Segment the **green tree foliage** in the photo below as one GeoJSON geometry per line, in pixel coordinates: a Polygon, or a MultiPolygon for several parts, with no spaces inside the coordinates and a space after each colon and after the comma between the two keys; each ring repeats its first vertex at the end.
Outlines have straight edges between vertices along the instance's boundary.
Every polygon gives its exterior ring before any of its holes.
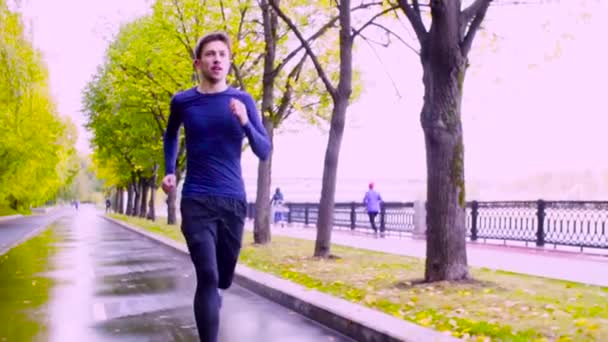
{"type": "MultiPolygon", "coordinates": [[[[266,46],[260,8],[257,2],[248,0],[228,1],[158,0],[153,3],[151,13],[122,26],[108,48],[105,61],[84,91],[84,105],[88,118],[88,126],[93,133],[94,159],[95,167],[108,186],[119,188],[133,187],[141,179],[148,179],[149,185],[157,185],[161,177],[155,177],[154,170],[164,170],[162,150],[162,136],[168,120],[170,99],[177,92],[192,87],[198,82],[193,64],[195,43],[205,33],[221,30],[229,33],[232,38],[233,63],[229,81],[234,86],[248,91],[261,103],[263,94],[262,79],[264,75],[263,62],[266,46]]],[[[277,53],[273,81],[277,86],[272,90],[275,100],[263,112],[275,128],[292,113],[297,113],[300,118],[328,117],[329,96],[324,90],[305,54],[295,39],[289,40],[287,27],[280,27],[277,37],[277,53]]],[[[182,136],[178,158],[178,181],[185,171],[185,150],[182,136]]],[[[169,224],[175,222],[175,194],[168,199],[169,224]]],[[[304,4],[298,4],[303,10],[300,21],[316,12],[314,7],[304,4]]],[[[329,43],[321,55],[337,56],[335,48],[329,43]]],[[[318,15],[316,20],[321,23],[326,16],[318,15]]]]}
{"type": "Polygon", "coordinates": [[[58,116],[48,88],[48,74],[39,52],[32,45],[25,35],[20,14],[9,10],[6,1],[0,0],[0,126],[3,130],[0,140],[0,205],[10,205],[14,210],[42,204],[55,198],[60,188],[72,181],[78,169],[78,165],[74,161],[75,150],[74,146],[77,136],[76,129],[70,120],[58,116]]]}

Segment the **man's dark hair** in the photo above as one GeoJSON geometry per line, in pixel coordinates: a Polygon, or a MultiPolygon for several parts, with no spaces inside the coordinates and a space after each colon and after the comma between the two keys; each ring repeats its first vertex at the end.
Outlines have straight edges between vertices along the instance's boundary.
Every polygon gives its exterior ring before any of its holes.
{"type": "Polygon", "coordinates": [[[213,32],[206,35],[199,39],[198,43],[196,44],[195,51],[195,58],[200,60],[204,46],[211,42],[216,41],[220,41],[226,44],[228,48],[229,53],[231,53],[231,43],[230,38],[227,33],[221,31],[213,32]]]}

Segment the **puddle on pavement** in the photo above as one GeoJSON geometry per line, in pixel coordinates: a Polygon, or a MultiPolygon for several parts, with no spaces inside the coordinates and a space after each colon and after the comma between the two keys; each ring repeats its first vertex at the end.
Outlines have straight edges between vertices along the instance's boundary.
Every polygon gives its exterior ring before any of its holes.
{"type": "MultiPolygon", "coordinates": [[[[145,258],[145,257],[134,259],[126,259],[116,260],[116,256],[105,256],[109,259],[111,258],[112,261],[104,262],[100,263],[101,266],[132,266],[146,265],[165,263],[168,261],[166,259],[152,258],[145,258]]],[[[125,254],[120,254],[123,255],[125,254]]]]}
{"type": "Polygon", "coordinates": [[[146,294],[158,294],[173,291],[177,288],[176,276],[175,272],[147,272],[134,275],[133,274],[127,275],[113,276],[103,277],[102,280],[105,288],[96,292],[96,295],[101,296],[112,296],[137,294],[141,295],[146,294]]]}
{"type": "Polygon", "coordinates": [[[198,341],[198,335],[192,317],[192,309],[189,307],[176,309],[160,311],[145,314],[106,321],[97,325],[98,331],[109,340],[131,341],[142,340],[153,342],[180,341],[198,341]]]}
{"type": "Polygon", "coordinates": [[[56,283],[48,274],[53,271],[52,258],[58,253],[58,248],[55,244],[59,239],[52,224],[48,229],[30,240],[14,248],[7,254],[0,256],[0,323],[0,341],[42,341],[47,340],[48,328],[46,320],[50,295],[56,283]]]}

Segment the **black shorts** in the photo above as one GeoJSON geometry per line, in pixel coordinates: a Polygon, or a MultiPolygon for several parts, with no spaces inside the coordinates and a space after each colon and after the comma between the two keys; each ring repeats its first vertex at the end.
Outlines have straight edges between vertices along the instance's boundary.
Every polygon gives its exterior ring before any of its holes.
{"type": "Polygon", "coordinates": [[[246,213],[246,202],[241,200],[218,196],[182,197],[180,210],[182,218],[181,229],[187,243],[191,258],[198,273],[212,275],[208,281],[217,282],[217,287],[223,289],[229,288],[232,282],[235,269],[241,249],[244,224],[246,213]]]}

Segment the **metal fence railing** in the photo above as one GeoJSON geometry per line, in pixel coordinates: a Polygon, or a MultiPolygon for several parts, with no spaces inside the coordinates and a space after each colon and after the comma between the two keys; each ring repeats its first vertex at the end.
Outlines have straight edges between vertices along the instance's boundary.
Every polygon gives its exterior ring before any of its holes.
{"type": "MultiPolygon", "coordinates": [[[[381,207],[380,213],[376,217],[375,222],[378,229],[389,234],[397,234],[412,233],[414,226],[414,207],[412,203],[385,202],[381,207]]],[[[350,203],[343,202],[334,204],[334,227],[340,229],[349,229],[354,230],[358,229],[371,230],[372,228],[370,220],[365,207],[361,204],[353,202],[350,203]]],[[[285,203],[288,209],[287,216],[288,223],[298,223],[306,225],[316,225],[318,214],[318,204],[312,203],[285,203]]],[[[255,214],[255,205],[251,202],[248,207],[248,217],[253,218],[255,214]]]]}
{"type": "MultiPolygon", "coordinates": [[[[468,201],[466,208],[466,217],[467,237],[473,241],[488,239],[533,243],[538,246],[557,245],[608,249],[608,202],[558,201],[549,201],[539,200],[533,201],[486,202],[468,201]]],[[[412,202],[407,203],[385,202],[376,220],[377,227],[382,231],[399,234],[410,233],[414,231],[414,206],[412,202]]],[[[334,227],[341,229],[371,229],[371,225],[364,206],[359,203],[336,203],[334,209],[334,227]]],[[[286,220],[290,223],[300,223],[306,225],[316,225],[319,204],[311,203],[287,203],[288,211],[286,220]]],[[[250,203],[248,207],[248,217],[253,218],[255,209],[254,204],[250,203]]]]}

